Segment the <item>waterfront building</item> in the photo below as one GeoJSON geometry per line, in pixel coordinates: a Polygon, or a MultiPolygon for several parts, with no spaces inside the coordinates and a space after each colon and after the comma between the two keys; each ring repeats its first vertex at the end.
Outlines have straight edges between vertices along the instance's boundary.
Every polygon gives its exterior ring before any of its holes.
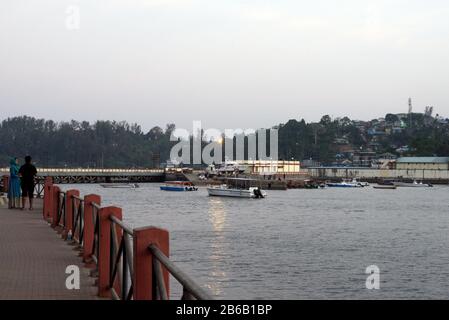
{"type": "Polygon", "coordinates": [[[409,170],[449,170],[449,157],[402,157],[397,159],[396,164],[396,169],[409,170]]]}
{"type": "Polygon", "coordinates": [[[241,167],[245,167],[245,173],[252,174],[259,174],[263,175],[272,174],[299,174],[301,168],[300,161],[295,161],[273,160],[239,160],[235,162],[237,162],[241,167]]]}

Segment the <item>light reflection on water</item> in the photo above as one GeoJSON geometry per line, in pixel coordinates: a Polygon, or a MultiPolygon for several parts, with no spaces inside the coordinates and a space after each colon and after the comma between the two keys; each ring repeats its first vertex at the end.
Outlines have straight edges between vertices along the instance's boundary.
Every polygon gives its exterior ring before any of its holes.
{"type": "MultiPolygon", "coordinates": [[[[338,299],[357,298],[362,299],[449,298],[449,218],[448,187],[444,186],[426,189],[403,188],[396,190],[377,190],[370,188],[351,190],[338,189],[271,191],[266,199],[260,200],[209,198],[205,189],[201,189],[197,192],[160,192],[158,184],[143,184],[137,189],[105,189],[97,185],[63,185],[63,189],[78,188],[83,195],[91,193],[101,194],[104,205],[116,205],[122,207],[125,222],[133,226],[154,225],[169,230],[171,259],[184,271],[218,298],[239,299],[275,298],[282,299],[334,298],[338,299]],[[381,269],[381,291],[368,291],[365,287],[365,268],[374,263],[381,269]]],[[[180,298],[180,289],[172,286],[174,295],[180,298]]]]}
{"type": "Polygon", "coordinates": [[[224,283],[228,280],[225,272],[222,267],[222,263],[226,258],[226,252],[228,251],[226,239],[223,233],[226,221],[226,210],[222,199],[218,198],[209,198],[209,211],[208,209],[209,218],[216,236],[213,237],[211,248],[212,247],[210,258],[212,264],[212,268],[210,272],[210,278],[215,280],[211,282],[208,282],[207,287],[215,296],[222,296],[223,292],[222,283],[224,283]]]}

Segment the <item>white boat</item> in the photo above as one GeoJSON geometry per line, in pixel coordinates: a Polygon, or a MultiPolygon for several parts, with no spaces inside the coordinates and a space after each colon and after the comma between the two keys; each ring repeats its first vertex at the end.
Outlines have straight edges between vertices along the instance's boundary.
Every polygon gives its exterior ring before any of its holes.
{"type": "Polygon", "coordinates": [[[225,184],[220,186],[207,188],[209,196],[231,197],[244,198],[264,198],[268,195],[265,191],[257,187],[250,187],[246,189],[232,188],[225,184]]]}
{"type": "Polygon", "coordinates": [[[129,188],[134,189],[139,187],[139,185],[135,183],[108,183],[104,184],[99,184],[104,188],[129,188]]]}
{"type": "Polygon", "coordinates": [[[412,182],[414,183],[404,182],[393,182],[394,185],[398,187],[433,187],[433,185],[429,184],[424,184],[422,181],[418,183],[416,180],[412,182]]]}
{"type": "Polygon", "coordinates": [[[326,186],[333,188],[361,188],[367,186],[369,186],[369,184],[365,182],[359,182],[355,179],[354,179],[351,181],[347,180],[342,182],[334,183],[327,183],[326,186]]]}
{"type": "Polygon", "coordinates": [[[256,179],[238,178],[227,178],[224,184],[217,186],[207,188],[209,196],[233,197],[242,198],[254,198],[261,199],[266,197],[267,193],[260,188],[261,181],[256,179]]]}

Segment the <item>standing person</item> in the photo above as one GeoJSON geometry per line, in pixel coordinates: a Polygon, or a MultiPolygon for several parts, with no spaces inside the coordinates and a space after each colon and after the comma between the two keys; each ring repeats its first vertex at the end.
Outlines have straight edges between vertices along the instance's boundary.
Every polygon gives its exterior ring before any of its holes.
{"type": "Polygon", "coordinates": [[[33,199],[35,183],[34,179],[37,174],[36,168],[31,162],[32,159],[31,156],[25,156],[25,164],[20,167],[19,173],[21,177],[22,197],[22,210],[25,209],[26,199],[28,196],[29,200],[29,210],[33,210],[33,199]]]}
{"type": "Polygon", "coordinates": [[[21,197],[20,188],[19,172],[18,159],[13,157],[10,161],[10,176],[8,188],[8,208],[12,209],[15,208],[19,208],[20,206],[20,195],[21,197]]]}

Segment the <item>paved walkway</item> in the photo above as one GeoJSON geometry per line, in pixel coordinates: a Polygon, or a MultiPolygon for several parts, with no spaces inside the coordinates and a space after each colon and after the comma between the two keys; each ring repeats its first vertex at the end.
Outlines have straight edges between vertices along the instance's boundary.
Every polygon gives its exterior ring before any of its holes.
{"type": "Polygon", "coordinates": [[[88,276],[89,270],[83,267],[82,259],[78,255],[79,251],[74,250],[74,246],[70,245],[53,229],[42,218],[42,202],[38,200],[35,211],[8,210],[6,205],[0,205],[0,299],[96,299],[97,290],[94,284],[94,279],[88,276]],[[65,272],[67,265],[76,265],[80,267],[80,290],[68,290],[65,285],[67,276],[65,272]]]}

